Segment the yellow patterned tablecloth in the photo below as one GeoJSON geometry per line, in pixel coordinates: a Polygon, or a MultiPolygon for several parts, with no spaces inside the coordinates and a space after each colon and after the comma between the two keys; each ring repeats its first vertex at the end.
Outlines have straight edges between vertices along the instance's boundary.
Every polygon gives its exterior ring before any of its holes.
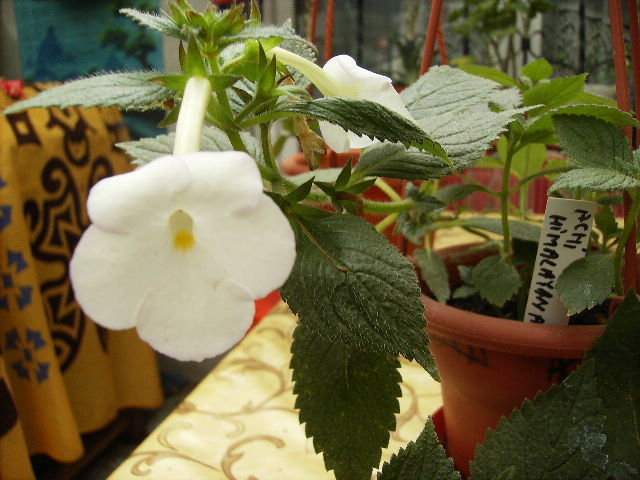
{"type": "MultiPolygon", "coordinates": [[[[299,424],[289,366],[291,337],[297,319],[282,303],[256,327],[199,385],[185,400],[132,454],[111,476],[108,480],[131,480],[143,478],[158,480],[247,480],[308,480],[334,479],[334,475],[325,471],[321,454],[315,454],[311,440],[305,437],[304,427],[299,424]]],[[[403,360],[401,370],[403,381],[396,431],[392,433],[389,447],[384,451],[383,461],[419,434],[427,417],[441,405],[440,387],[420,366],[403,360]]]]}

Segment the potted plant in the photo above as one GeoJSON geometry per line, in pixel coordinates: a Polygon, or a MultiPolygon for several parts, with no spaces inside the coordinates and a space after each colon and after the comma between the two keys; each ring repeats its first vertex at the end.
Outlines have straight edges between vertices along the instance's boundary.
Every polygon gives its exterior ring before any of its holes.
{"type": "MultiPolygon", "coordinates": [[[[522,106],[518,92],[504,92],[493,82],[448,67],[434,68],[399,96],[387,78],[364,70],[348,57],[335,57],[322,68],[313,63],[314,49],[288,26],[263,26],[255,3],[247,19],[241,7],[197,12],[184,0],[175,0],[162,15],[123,9],[134,21],[180,40],[181,73],[141,72],[110,73],[77,80],[44,92],[5,111],[9,115],[21,109],[55,106],[100,105],[132,109],[165,108],[165,124],[176,123],[176,133],[122,144],[140,166],[130,173],[101,180],[91,190],[87,208],[92,224],[77,245],[70,268],[76,299],[94,320],[110,328],[136,327],[142,337],[158,350],[180,359],[199,359],[224,352],[243,337],[253,318],[253,301],[277,287],[299,319],[292,346],[292,369],[301,423],[337,479],[369,479],[394,426],[400,388],[397,355],[419,362],[436,380],[441,376],[429,348],[424,306],[413,265],[372,226],[360,217],[364,212],[383,213],[391,220],[377,226],[381,231],[404,212],[432,213],[421,186],[406,197],[380,201],[363,199],[361,195],[381,177],[428,181],[473,165],[502,131],[525,133],[531,129],[523,113],[554,108],[535,102],[522,106]],[[318,120],[323,139],[334,151],[364,148],[358,165],[293,177],[284,176],[276,166],[269,127],[280,118],[297,118],[296,131],[312,156],[319,137],[309,134],[307,119],[318,120]],[[312,80],[325,97],[313,100],[305,87],[312,80]],[[316,207],[331,203],[334,212],[316,207]]],[[[490,437],[478,457],[474,475],[478,478],[520,478],[533,472],[551,478],[593,478],[637,472],[636,446],[626,421],[637,406],[637,357],[627,345],[638,339],[638,298],[630,293],[588,362],[532,405],[528,403],[490,437]],[[513,436],[526,439],[515,455],[503,447],[513,436]],[[613,384],[627,398],[612,405],[606,394],[613,384]],[[540,427],[550,418],[563,419],[543,436],[540,427]],[[538,460],[534,466],[522,449],[534,447],[538,460]]],[[[460,478],[436,438],[430,419],[422,435],[383,467],[379,479],[460,478]]],[[[628,115],[609,107],[585,106],[578,111],[621,125],[636,124],[628,115]]],[[[416,218],[404,218],[403,232],[424,227],[416,218]]],[[[538,115],[546,136],[553,115],[538,115]]]]}

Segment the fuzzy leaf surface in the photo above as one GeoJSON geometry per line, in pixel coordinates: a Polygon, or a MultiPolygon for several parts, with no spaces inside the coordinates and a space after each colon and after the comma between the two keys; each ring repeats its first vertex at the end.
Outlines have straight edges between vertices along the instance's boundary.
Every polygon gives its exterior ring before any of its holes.
{"type": "Polygon", "coordinates": [[[447,269],[441,257],[432,250],[419,249],[414,251],[414,256],[420,268],[421,276],[438,301],[443,303],[447,301],[451,294],[447,269]]]}
{"type": "Polygon", "coordinates": [[[600,119],[609,123],[617,127],[634,126],[640,126],[640,123],[632,115],[617,108],[605,105],[588,105],[581,104],[577,105],[567,105],[552,109],[534,121],[528,128],[533,131],[538,130],[553,130],[553,117],[557,115],[583,115],[600,119]]]}
{"type": "Polygon", "coordinates": [[[607,469],[615,480],[632,480],[640,477],[640,352],[640,342],[640,302],[635,294],[630,292],[616,310],[613,317],[608,323],[604,335],[596,343],[595,347],[587,353],[586,358],[594,358],[596,362],[596,370],[597,388],[606,413],[605,432],[607,439],[605,448],[609,458],[607,469]]]}
{"type": "Polygon", "coordinates": [[[415,442],[411,441],[388,461],[383,466],[377,476],[377,480],[460,480],[460,474],[453,469],[453,461],[448,456],[439,442],[432,419],[428,418],[424,428],[415,442]]]}
{"type": "Polygon", "coordinates": [[[313,44],[296,34],[292,27],[288,23],[281,26],[271,25],[265,25],[253,26],[245,28],[237,34],[224,36],[224,43],[243,42],[252,39],[277,39],[281,41],[288,40],[302,45],[309,50],[315,51],[317,49],[313,44]]]}
{"type": "Polygon", "coordinates": [[[610,174],[620,174],[635,178],[640,178],[640,163],[637,158],[633,157],[631,147],[622,130],[603,120],[581,115],[555,115],[554,120],[554,125],[557,136],[564,151],[572,162],[583,168],[598,168],[611,170],[610,174]]]}
{"type": "Polygon", "coordinates": [[[479,294],[489,302],[499,307],[503,306],[505,302],[515,295],[520,287],[521,281],[516,268],[497,255],[484,258],[472,269],[472,277],[473,283],[479,294]]]}
{"type": "Polygon", "coordinates": [[[102,105],[108,107],[115,106],[125,110],[134,110],[143,111],[159,107],[160,103],[173,97],[175,91],[150,80],[162,74],[158,72],[130,72],[128,73],[111,73],[82,78],[45,90],[36,96],[16,103],[5,110],[5,114],[15,113],[29,108],[44,108],[56,106],[63,108],[81,105],[85,107],[90,107],[102,105]]]}
{"type": "Polygon", "coordinates": [[[394,430],[396,425],[395,414],[399,412],[398,397],[402,396],[399,383],[402,379],[397,369],[401,366],[396,357],[388,353],[359,350],[337,341],[333,341],[302,324],[295,329],[293,342],[291,366],[293,370],[294,392],[297,396],[295,407],[300,409],[299,420],[305,424],[306,436],[312,437],[315,451],[322,452],[327,470],[334,470],[337,480],[370,480],[372,469],[378,467],[382,449],[389,444],[389,430],[394,430]]]}
{"type": "Polygon", "coordinates": [[[146,12],[130,8],[122,8],[119,11],[141,25],[148,28],[158,31],[164,35],[184,40],[188,38],[175,23],[171,19],[166,16],[156,14],[152,12],[146,12]]]}
{"type": "Polygon", "coordinates": [[[435,378],[439,378],[435,362],[429,350],[429,339],[424,329],[426,325],[420,291],[412,264],[364,219],[350,215],[332,215],[319,221],[296,221],[297,258],[291,274],[280,292],[302,324],[334,341],[340,341],[352,347],[386,352],[396,355],[400,354],[410,360],[414,359],[435,378]]]}
{"type": "Polygon", "coordinates": [[[559,296],[571,315],[592,307],[601,303],[609,297],[615,282],[614,267],[614,259],[609,255],[595,252],[573,262],[559,276],[556,287],[559,296]]]}
{"type": "Polygon", "coordinates": [[[326,97],[312,101],[295,103],[281,106],[277,109],[284,112],[292,112],[336,124],[358,135],[364,135],[383,141],[389,141],[393,143],[402,143],[406,146],[413,146],[433,154],[446,160],[446,152],[438,143],[433,140],[416,124],[385,107],[377,103],[366,100],[335,97],[326,97]]]}
{"type": "Polygon", "coordinates": [[[596,192],[607,192],[630,189],[640,186],[640,179],[604,168],[580,168],[559,174],[555,183],[550,187],[550,191],[564,190],[578,188],[596,192]]]}
{"type": "Polygon", "coordinates": [[[603,450],[604,444],[602,404],[597,396],[594,361],[586,362],[560,385],[553,385],[546,394],[539,393],[533,401],[527,400],[507,418],[501,419],[496,430],[488,432],[485,442],[477,448],[476,459],[472,464],[472,476],[474,480],[492,480],[510,467],[516,467],[515,479],[524,480],[605,480],[608,476],[603,470],[606,460],[603,450]]]}
{"type": "Polygon", "coordinates": [[[510,76],[500,70],[485,66],[479,65],[461,65],[459,68],[467,73],[481,77],[495,82],[503,86],[510,87],[517,87],[517,82],[510,76]]]}
{"type": "MultiPolygon", "coordinates": [[[[144,164],[164,155],[172,155],[175,137],[175,133],[171,133],[166,135],[162,135],[152,138],[145,138],[134,141],[121,142],[116,145],[124,150],[134,158],[134,164],[144,164]]],[[[201,149],[204,151],[224,151],[233,150],[231,143],[225,133],[215,127],[204,127],[201,142],[201,149]]],[[[251,135],[246,132],[240,134],[252,157],[257,160],[263,162],[262,152],[258,141],[251,135]]]]}
{"type": "Polygon", "coordinates": [[[411,115],[417,120],[444,114],[466,111],[477,105],[486,105],[491,99],[494,92],[498,89],[499,85],[489,80],[446,66],[434,66],[410,86],[401,92],[401,97],[411,115]]]}
{"type": "Polygon", "coordinates": [[[438,178],[451,173],[451,168],[437,157],[414,149],[407,150],[403,145],[384,143],[374,145],[362,150],[362,154],[354,173],[359,179],[368,176],[378,176],[411,180],[438,178]]]}

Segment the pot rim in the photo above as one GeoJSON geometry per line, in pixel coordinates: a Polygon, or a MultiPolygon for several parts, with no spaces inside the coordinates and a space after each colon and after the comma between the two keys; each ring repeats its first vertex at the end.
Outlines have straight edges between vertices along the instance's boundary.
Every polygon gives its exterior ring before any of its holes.
{"type": "MultiPolygon", "coordinates": [[[[594,344],[597,338],[604,334],[605,325],[543,325],[489,316],[463,310],[441,303],[434,299],[423,295],[423,302],[426,308],[427,328],[430,335],[487,349],[507,353],[553,358],[580,359],[594,344]]],[[[474,244],[463,244],[439,250],[444,253],[454,253],[467,248],[474,244]]]]}

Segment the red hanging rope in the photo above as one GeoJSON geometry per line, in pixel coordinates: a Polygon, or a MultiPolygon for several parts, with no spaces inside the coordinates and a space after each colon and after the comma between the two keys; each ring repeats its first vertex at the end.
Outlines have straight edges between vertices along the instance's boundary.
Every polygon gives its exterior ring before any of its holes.
{"type": "MultiPolygon", "coordinates": [[[[637,79],[640,77],[640,34],[638,21],[637,0],[629,0],[628,2],[631,44],[631,55],[634,83],[635,107],[636,119],[640,114],[640,80],[637,79]]],[[[638,148],[638,141],[636,137],[635,142],[634,149],[638,148]]]]}
{"type": "Polygon", "coordinates": [[[319,9],[319,0],[313,0],[310,15],[310,23],[309,28],[308,39],[311,43],[315,45],[316,41],[316,35],[317,21],[319,9]]]}
{"type": "Polygon", "coordinates": [[[443,0],[431,0],[431,9],[429,23],[426,35],[420,72],[421,76],[429,69],[432,64],[433,60],[436,37],[439,29],[441,13],[442,11],[443,0]]]}
{"type": "MultiPolygon", "coordinates": [[[[622,7],[621,0],[609,0],[610,18],[616,77],[616,89],[618,100],[618,105],[621,110],[630,111],[630,97],[628,85],[628,74],[626,62],[626,52],[624,40],[624,29],[622,7]]],[[[624,286],[625,291],[637,288],[636,243],[636,226],[634,226],[625,247],[624,286]]],[[[626,222],[628,213],[631,207],[631,199],[627,192],[624,192],[624,213],[626,222]]],[[[631,143],[633,141],[631,127],[626,127],[625,132],[631,143]]],[[[635,30],[636,42],[638,41],[637,34],[637,17],[635,27],[632,31],[632,38],[634,35],[633,30],[635,30]]],[[[635,0],[630,0],[629,5],[633,4],[633,9],[635,12],[635,0]]],[[[634,82],[634,86],[638,84],[637,77],[634,82]]],[[[637,52],[631,53],[637,56],[637,52]]]]}
{"type": "Polygon", "coordinates": [[[325,36],[325,63],[332,57],[333,51],[332,45],[335,16],[335,0],[328,0],[327,11],[326,23],[325,36]]]}
{"type": "Polygon", "coordinates": [[[441,61],[443,65],[448,65],[448,53],[446,45],[441,22],[439,22],[439,27],[437,33],[437,38],[439,50],[440,51],[441,61]]]}

